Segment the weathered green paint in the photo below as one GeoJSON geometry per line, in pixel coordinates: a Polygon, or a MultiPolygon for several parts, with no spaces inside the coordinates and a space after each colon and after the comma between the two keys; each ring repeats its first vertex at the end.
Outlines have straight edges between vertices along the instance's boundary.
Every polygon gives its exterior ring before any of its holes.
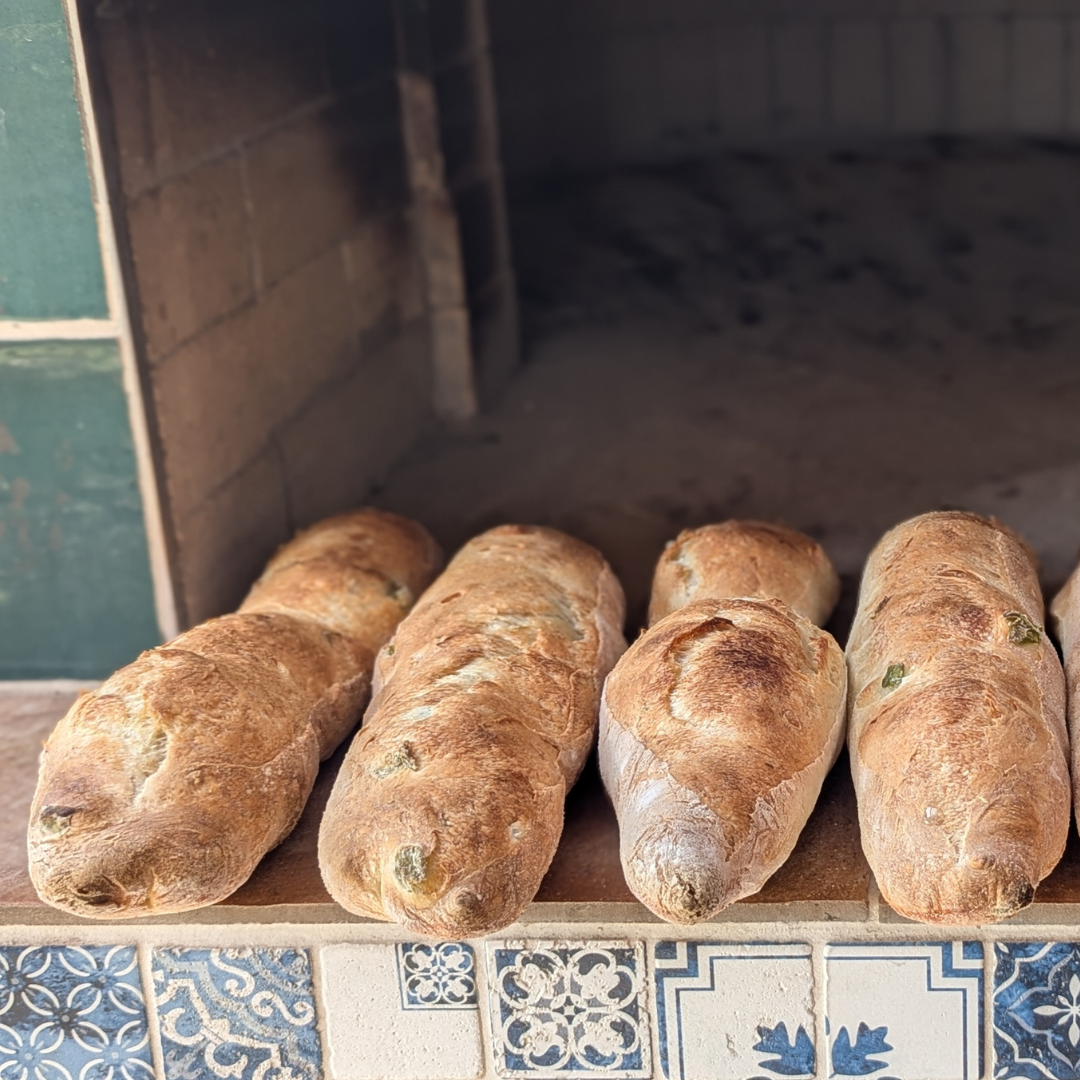
{"type": "Polygon", "coordinates": [[[63,677],[103,677],[158,641],[146,536],[117,346],[113,341],[0,344],[0,679],[63,677]]]}
{"type": "Polygon", "coordinates": [[[104,276],[62,0],[0,0],[0,319],[64,319],[107,316],[104,276]]]}

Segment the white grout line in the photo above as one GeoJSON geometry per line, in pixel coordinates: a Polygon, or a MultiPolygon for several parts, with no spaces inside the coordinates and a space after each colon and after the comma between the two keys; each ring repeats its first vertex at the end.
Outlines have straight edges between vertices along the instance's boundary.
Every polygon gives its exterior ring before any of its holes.
{"type": "Polygon", "coordinates": [[[158,627],[165,641],[178,635],[179,627],[158,489],[133,339],[126,302],[97,128],[92,106],[76,0],[64,0],[78,100],[84,129],[84,140],[89,163],[93,197],[97,213],[100,246],[105,275],[107,297],[119,349],[147,537],[158,627]]]}
{"type": "Polygon", "coordinates": [[[481,1059],[480,1076],[487,1078],[497,1074],[495,1062],[497,1050],[497,1046],[491,1022],[487,968],[486,940],[482,939],[463,939],[472,948],[474,957],[474,983],[476,988],[481,1059]]]}
{"type": "Polygon", "coordinates": [[[146,1009],[149,1043],[155,1080],[166,1080],[160,1034],[160,1027],[153,980],[152,965],[152,946],[144,941],[136,945],[140,976],[146,1009]]]}
{"type": "Polygon", "coordinates": [[[330,1078],[330,1052],[331,1046],[328,1028],[328,1017],[323,987],[324,983],[322,967],[321,947],[316,945],[304,946],[308,954],[312,988],[312,999],[315,1010],[315,1026],[320,1046],[322,1078],[330,1078]]]}
{"type": "Polygon", "coordinates": [[[814,942],[811,946],[812,988],[813,1018],[814,1016],[815,1074],[817,1080],[828,1080],[830,1072],[829,1043],[827,1029],[827,970],[824,952],[826,943],[814,942]]]}
{"type": "Polygon", "coordinates": [[[994,971],[996,964],[996,942],[984,942],[983,971],[983,1070],[981,1076],[989,1080],[994,1075],[994,971]]]}
{"type": "Polygon", "coordinates": [[[66,340],[101,340],[117,338],[120,334],[120,325],[112,319],[76,319],[72,320],[50,320],[30,321],[0,320],[0,344],[26,342],[66,340]]]}
{"type": "Polygon", "coordinates": [[[649,1027],[652,1076],[659,1077],[664,1074],[660,1050],[660,1026],[656,1000],[655,942],[642,942],[643,972],[645,983],[645,1014],[649,1027]]]}

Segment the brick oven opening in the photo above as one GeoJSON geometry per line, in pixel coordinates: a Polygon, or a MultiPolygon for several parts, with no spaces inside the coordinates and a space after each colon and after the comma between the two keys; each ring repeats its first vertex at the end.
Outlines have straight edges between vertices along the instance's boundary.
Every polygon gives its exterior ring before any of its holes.
{"type": "MultiPolygon", "coordinates": [[[[630,636],[641,626],[652,563],[681,528],[734,516],[784,521],[821,541],[840,569],[844,594],[830,628],[844,642],[865,554],[888,526],[921,511],[958,506],[1001,517],[1037,548],[1047,591],[1065,580],[1080,544],[1080,140],[1080,7],[1072,0],[989,4],[631,0],[325,0],[312,4],[242,0],[85,0],[79,12],[147,415],[175,624],[182,627],[233,608],[274,549],[300,526],[365,500],[420,519],[450,551],[482,529],[510,520],[554,525],[599,546],[627,588],[630,636]]],[[[842,759],[794,856],[757,900],[846,899],[866,889],[850,784],[842,759]]],[[[613,818],[592,766],[570,799],[565,841],[541,900],[626,900],[613,818]]],[[[331,774],[326,771],[303,823],[234,902],[321,901],[312,840],[331,774]]]]}

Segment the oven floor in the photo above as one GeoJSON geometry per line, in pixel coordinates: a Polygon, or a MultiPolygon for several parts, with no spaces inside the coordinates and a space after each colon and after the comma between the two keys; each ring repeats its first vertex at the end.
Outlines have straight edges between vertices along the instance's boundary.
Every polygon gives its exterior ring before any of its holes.
{"type": "Polygon", "coordinates": [[[511,190],[512,225],[528,360],[504,397],[469,429],[430,435],[388,475],[377,501],[423,520],[450,549],[485,527],[510,519],[552,524],[594,542],[609,556],[628,592],[631,626],[641,619],[653,563],[665,541],[686,526],[737,515],[782,520],[821,539],[845,577],[845,595],[831,628],[844,640],[861,564],[877,537],[893,523],[924,510],[956,506],[994,513],[1023,533],[1039,551],[1048,589],[1060,583],[1075,563],[1080,527],[1080,157],[1052,144],[916,143],[859,152],[734,156],[699,164],[588,176],[511,190]]]}
{"type": "MultiPolygon", "coordinates": [[[[791,856],[758,894],[731,907],[719,920],[742,922],[801,919],[863,921],[868,917],[875,893],[860,844],[855,798],[845,755],[825,782],[821,797],[791,856]]],[[[0,927],[22,922],[57,923],[80,921],[47,908],[34,893],[26,861],[26,825],[36,779],[36,762],[44,739],[78,696],[78,687],[43,684],[33,687],[17,684],[0,685],[0,740],[7,750],[0,757],[0,927]]],[[[553,863],[540,888],[530,921],[596,918],[655,921],[636,901],[623,876],[619,860],[617,823],[592,761],[568,798],[564,833],[553,863]]],[[[318,869],[317,838],[323,811],[345,752],[344,747],[323,764],[310,799],[294,831],[261,861],[250,880],[222,904],[195,914],[160,918],[177,922],[248,922],[297,921],[302,910],[316,921],[338,922],[345,916],[326,892],[318,869]]],[[[1019,918],[1028,922],[1058,923],[1073,919],[1080,900],[1080,843],[1074,828],[1063,861],[1038,889],[1035,906],[1019,918]]]]}

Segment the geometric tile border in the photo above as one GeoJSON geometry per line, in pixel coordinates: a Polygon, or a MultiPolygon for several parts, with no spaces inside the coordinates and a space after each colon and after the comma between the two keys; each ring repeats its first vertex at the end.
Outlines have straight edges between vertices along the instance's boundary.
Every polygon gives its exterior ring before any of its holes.
{"type": "Polygon", "coordinates": [[[615,1080],[777,1080],[855,1080],[981,1080],[1080,1080],[1080,942],[841,941],[807,931],[814,943],[695,940],[609,940],[357,941],[299,947],[135,947],[131,945],[0,945],[0,1080],[478,1080],[482,1077],[569,1079],[569,1074],[592,1073],[615,1080]],[[994,1048],[992,1062],[983,1061],[987,1037],[994,1048]],[[143,1001],[143,986],[153,986],[153,1000],[143,1001]],[[992,1014],[983,1018],[984,1000],[993,1000],[992,1014]]]}
{"type": "Polygon", "coordinates": [[[864,1076],[882,1070],[899,1080],[978,1080],[983,1071],[983,945],[979,942],[878,943],[839,943],[826,946],[826,1011],[829,1034],[829,1076],[842,1077],[864,1076]]]}

